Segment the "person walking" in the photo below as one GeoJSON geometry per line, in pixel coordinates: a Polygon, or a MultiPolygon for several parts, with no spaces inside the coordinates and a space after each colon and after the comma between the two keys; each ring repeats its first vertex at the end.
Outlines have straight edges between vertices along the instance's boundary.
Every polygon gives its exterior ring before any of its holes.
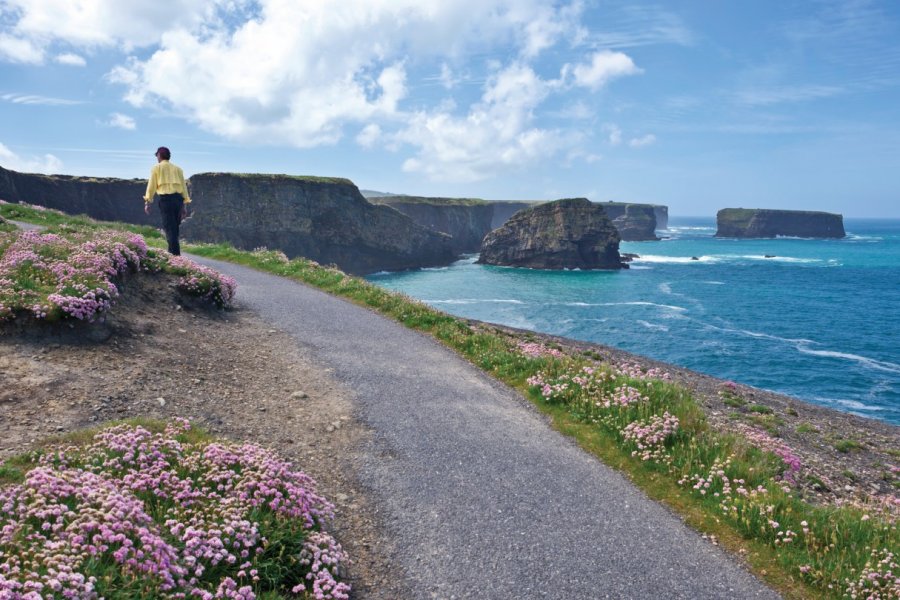
{"type": "Polygon", "coordinates": [[[159,195],[159,205],[162,218],[163,228],[167,239],[169,252],[174,255],[180,255],[179,231],[181,222],[187,215],[187,206],[191,201],[186,186],[182,169],[176,165],[170,162],[171,152],[167,147],[159,147],[156,152],[157,164],[152,167],[144,199],[145,203],[145,213],[149,215],[154,196],[159,195]]]}

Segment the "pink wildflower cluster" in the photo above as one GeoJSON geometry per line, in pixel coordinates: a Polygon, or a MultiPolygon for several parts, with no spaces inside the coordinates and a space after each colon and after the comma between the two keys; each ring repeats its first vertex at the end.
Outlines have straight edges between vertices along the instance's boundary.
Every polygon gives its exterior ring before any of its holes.
{"type": "Polygon", "coordinates": [[[557,349],[548,347],[541,343],[518,341],[516,345],[519,352],[525,356],[536,358],[547,356],[556,357],[562,357],[563,353],[557,349]]]}
{"type": "Polygon", "coordinates": [[[653,368],[645,369],[636,363],[623,363],[616,366],[616,369],[619,375],[638,380],[650,380],[671,381],[672,377],[669,373],[658,368],[653,368]]]}
{"type": "Polygon", "coordinates": [[[895,553],[897,549],[872,549],[871,555],[856,581],[846,581],[845,597],[853,599],[884,600],[900,598],[900,564],[895,553]]]}
{"type": "Polygon", "coordinates": [[[16,312],[29,311],[36,318],[66,316],[89,321],[108,309],[118,292],[114,279],[139,268],[148,251],[144,239],[135,234],[114,232],[98,232],[89,239],[78,237],[71,239],[54,234],[26,231],[0,235],[0,319],[13,318],[16,312]]]}
{"type": "Polygon", "coordinates": [[[679,427],[679,419],[666,411],[662,416],[654,415],[647,421],[634,421],[628,424],[621,432],[623,439],[635,445],[637,449],[632,452],[632,456],[639,456],[642,461],[654,460],[660,462],[668,462],[669,457],[666,452],[665,445],[666,440],[677,432],[679,427]]]}
{"type": "Polygon", "coordinates": [[[51,319],[66,317],[92,321],[110,308],[119,291],[116,282],[129,272],[167,270],[182,276],[178,285],[184,292],[202,297],[224,307],[232,301],[236,287],[234,280],[180,257],[173,257],[167,253],[150,251],[143,237],[132,233],[112,231],[68,232],[64,235],[27,231],[0,234],[0,320],[15,318],[17,313],[29,313],[36,319],[51,319]]]}
{"type": "Polygon", "coordinates": [[[336,579],[349,557],[320,526],[333,516],[333,506],[315,492],[315,482],[270,451],[251,444],[185,443],[179,438],[191,428],[187,421],[175,420],[159,435],[140,427],[121,425],[100,432],[86,448],[70,448],[42,457],[40,465],[30,471],[24,483],[0,490],[0,598],[62,597],[94,598],[103,596],[181,598],[255,598],[260,591],[298,592],[308,589],[296,581],[307,580],[311,597],[323,600],[345,600],[350,587],[336,579]],[[282,574],[280,579],[260,578],[260,570],[273,554],[287,562],[274,571],[282,574]],[[267,540],[265,532],[280,528],[293,532],[267,540]],[[294,552],[291,539],[302,540],[302,547],[294,552]]]}
{"type": "Polygon", "coordinates": [[[737,432],[753,446],[763,451],[770,452],[781,459],[785,467],[782,477],[784,481],[792,485],[796,484],[798,474],[802,468],[802,461],[789,446],[762,431],[738,422],[735,426],[737,432]]]}
{"type": "Polygon", "coordinates": [[[221,308],[230,305],[234,297],[237,287],[235,280],[212,269],[196,263],[184,257],[169,255],[168,270],[182,276],[177,284],[181,290],[191,295],[196,296],[214,303],[221,308]]]}

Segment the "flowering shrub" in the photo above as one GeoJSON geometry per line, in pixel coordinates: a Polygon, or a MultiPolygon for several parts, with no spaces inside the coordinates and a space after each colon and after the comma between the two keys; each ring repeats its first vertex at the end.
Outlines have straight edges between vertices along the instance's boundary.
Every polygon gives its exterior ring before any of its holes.
{"type": "Polygon", "coordinates": [[[324,600],[348,598],[350,587],[338,579],[349,557],[321,526],[333,516],[333,506],[315,492],[315,482],[271,452],[255,445],[187,441],[190,424],[177,419],[156,435],[141,426],[121,425],[101,431],[86,448],[71,447],[42,457],[23,482],[0,490],[0,598],[75,597],[245,598],[270,592],[324,600]]]}
{"type": "Polygon", "coordinates": [[[117,282],[128,273],[165,270],[180,275],[179,288],[186,293],[206,299],[223,308],[232,301],[235,289],[234,280],[182,258],[148,248],[145,239],[138,234],[108,230],[92,231],[66,230],[65,233],[44,233],[33,231],[0,233],[0,320],[12,319],[19,313],[26,313],[37,319],[56,320],[64,317],[92,321],[109,309],[119,292],[117,282]]]}
{"type": "Polygon", "coordinates": [[[166,270],[181,276],[177,283],[178,288],[189,295],[198,297],[211,302],[220,308],[230,305],[234,297],[237,286],[233,278],[223,275],[212,269],[195,263],[190,260],[180,256],[173,256],[169,255],[166,270]]]}
{"type": "Polygon", "coordinates": [[[547,356],[558,357],[563,356],[563,353],[557,349],[548,347],[541,343],[518,341],[516,345],[517,348],[520,353],[525,356],[535,358],[547,356]]]}

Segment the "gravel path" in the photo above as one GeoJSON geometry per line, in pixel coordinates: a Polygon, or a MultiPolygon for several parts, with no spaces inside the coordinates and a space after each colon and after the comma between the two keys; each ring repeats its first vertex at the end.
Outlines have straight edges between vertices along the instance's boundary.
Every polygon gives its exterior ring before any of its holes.
{"type": "Polygon", "coordinates": [[[195,258],[238,279],[238,301],[293,337],[355,394],[355,415],[373,431],[374,440],[364,452],[362,480],[370,488],[395,546],[391,560],[402,567],[416,598],[694,598],[775,598],[779,597],[661,506],[648,499],[619,474],[594,459],[552,429],[523,397],[499,384],[433,340],[367,310],[298,283],[228,263],[195,258]]]}

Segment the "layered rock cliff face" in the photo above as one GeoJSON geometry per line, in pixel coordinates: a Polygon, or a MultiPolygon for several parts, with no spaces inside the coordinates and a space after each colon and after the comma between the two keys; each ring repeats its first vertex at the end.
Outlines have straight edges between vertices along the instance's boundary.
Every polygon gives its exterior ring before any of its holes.
{"type": "Polygon", "coordinates": [[[621,239],[625,241],[645,241],[660,239],[654,234],[657,227],[656,213],[654,205],[612,202],[603,202],[602,205],[608,217],[613,223],[619,232],[621,239]]]}
{"type": "Polygon", "coordinates": [[[436,231],[448,234],[452,237],[451,246],[455,254],[477,252],[485,235],[492,230],[493,206],[485,200],[453,198],[436,198],[392,195],[368,197],[370,203],[390,206],[411,218],[415,223],[436,231]]]}
{"type": "Polygon", "coordinates": [[[40,205],[72,214],[84,214],[100,220],[121,221],[137,224],[158,224],[159,216],[155,214],[149,216],[144,213],[142,197],[146,189],[147,180],[133,179],[99,178],[21,173],[0,168],[0,199],[12,202],[23,202],[40,205]]]}
{"type": "Polygon", "coordinates": [[[650,205],[653,207],[656,220],[656,230],[664,230],[668,228],[668,207],[664,205],[650,205]]]}
{"type": "Polygon", "coordinates": [[[198,207],[197,213],[182,229],[187,240],[207,242],[229,242],[239,248],[248,250],[263,246],[284,251],[290,257],[303,256],[324,264],[334,264],[348,273],[365,274],[383,270],[396,270],[448,264],[455,258],[448,235],[433,231],[416,224],[408,217],[389,207],[369,204],[350,180],[279,175],[249,175],[218,173],[207,173],[191,176],[192,199],[198,207]]]}
{"type": "Polygon", "coordinates": [[[517,212],[506,224],[487,235],[482,245],[479,263],[545,269],[616,269],[627,268],[618,251],[620,236],[601,206],[583,198],[565,199],[539,205],[517,212]]]}
{"type": "Polygon", "coordinates": [[[543,202],[541,201],[512,201],[498,200],[490,202],[493,209],[493,215],[491,225],[491,229],[497,229],[507,222],[514,214],[521,210],[533,207],[543,202]]]}
{"type": "Polygon", "coordinates": [[[770,238],[781,236],[820,238],[842,238],[846,236],[841,215],[823,212],[764,209],[749,209],[731,208],[717,211],[717,230],[716,237],[745,238],[770,238]]]}

